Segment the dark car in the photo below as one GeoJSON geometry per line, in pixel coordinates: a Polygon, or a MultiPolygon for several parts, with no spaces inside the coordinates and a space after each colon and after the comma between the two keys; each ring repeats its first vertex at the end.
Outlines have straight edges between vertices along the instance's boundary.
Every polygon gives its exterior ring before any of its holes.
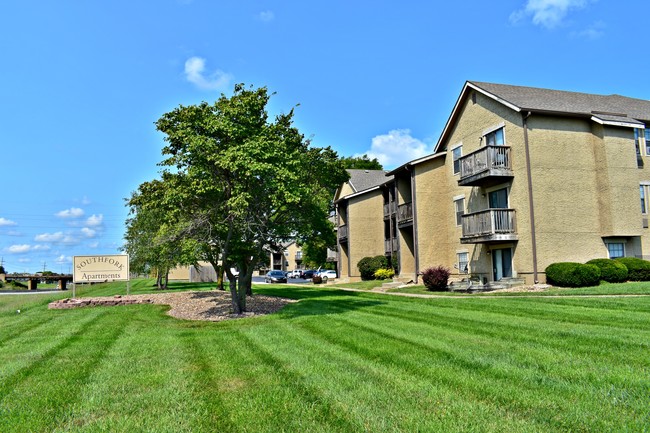
{"type": "Polygon", "coordinates": [[[287,283],[287,279],[286,274],[284,271],[278,270],[273,270],[268,272],[265,276],[265,282],[268,283],[287,283]]]}
{"type": "Polygon", "coordinates": [[[314,275],[315,275],[317,271],[315,270],[307,270],[303,272],[302,273],[301,277],[304,279],[312,279],[314,275]]]}

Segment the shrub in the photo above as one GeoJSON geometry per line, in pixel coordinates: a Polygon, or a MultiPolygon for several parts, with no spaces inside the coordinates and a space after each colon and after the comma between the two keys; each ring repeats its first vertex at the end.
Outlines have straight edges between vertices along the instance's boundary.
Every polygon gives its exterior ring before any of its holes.
{"type": "Polygon", "coordinates": [[[553,285],[564,287],[581,287],[598,285],[599,283],[601,274],[598,266],[591,264],[585,264],[570,262],[560,262],[549,265],[545,270],[546,274],[547,282],[553,285]]]}
{"type": "Polygon", "coordinates": [[[612,259],[594,259],[587,262],[589,264],[599,267],[601,275],[600,279],[607,282],[613,283],[617,283],[626,281],[628,277],[628,268],[622,263],[612,259]]]}
{"type": "Polygon", "coordinates": [[[628,280],[635,281],[650,281],[650,262],[639,258],[631,257],[620,257],[622,258],[613,259],[617,262],[621,263],[627,267],[628,271],[628,280]]]}
{"type": "Polygon", "coordinates": [[[388,268],[381,268],[383,269],[378,269],[374,274],[375,279],[382,280],[394,278],[395,272],[393,269],[388,268]]]}
{"type": "Polygon", "coordinates": [[[315,284],[321,284],[322,282],[322,277],[315,275],[314,277],[313,275],[312,282],[315,284]]]}
{"type": "Polygon", "coordinates": [[[442,266],[437,266],[425,269],[422,273],[422,279],[425,286],[429,291],[443,291],[447,290],[448,279],[450,275],[450,269],[442,266]]]}
{"type": "Polygon", "coordinates": [[[362,280],[373,280],[375,277],[375,272],[379,269],[388,268],[388,264],[387,260],[385,256],[377,256],[373,257],[365,257],[360,260],[357,265],[361,275],[362,280]]]}

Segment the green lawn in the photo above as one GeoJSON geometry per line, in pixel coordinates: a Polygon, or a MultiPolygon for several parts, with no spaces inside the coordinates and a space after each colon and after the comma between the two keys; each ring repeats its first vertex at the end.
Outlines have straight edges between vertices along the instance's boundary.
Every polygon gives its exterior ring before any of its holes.
{"type": "MultiPolygon", "coordinates": [[[[181,321],[164,315],[165,306],[144,305],[47,311],[47,302],[65,295],[13,295],[0,297],[0,432],[338,432],[497,431],[501,432],[596,431],[650,431],[650,297],[592,298],[458,297],[419,299],[345,291],[319,286],[257,286],[256,292],[301,299],[276,315],[217,323],[181,321]]],[[[79,288],[81,295],[124,293],[124,285],[113,284],[79,288]]],[[[131,293],[151,291],[151,280],[132,282],[131,293]]]]}

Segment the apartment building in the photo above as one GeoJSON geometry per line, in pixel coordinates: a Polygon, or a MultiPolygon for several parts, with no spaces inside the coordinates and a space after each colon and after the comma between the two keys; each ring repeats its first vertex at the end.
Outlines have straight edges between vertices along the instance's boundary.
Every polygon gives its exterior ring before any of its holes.
{"type": "MultiPolygon", "coordinates": [[[[346,239],[339,236],[339,249],[354,252],[349,267],[356,266],[355,258],[375,255],[378,246],[364,238],[381,236],[386,254],[397,258],[400,279],[417,281],[419,272],[430,266],[441,265],[449,267],[456,278],[468,274],[487,283],[514,279],[528,283],[545,281],[544,269],[553,262],[564,261],[584,262],[592,258],[628,256],[649,257],[648,217],[650,178],[650,130],[644,127],[650,120],[650,101],[614,95],[600,95],[469,81],[464,86],[438,141],[433,154],[407,163],[389,172],[383,182],[377,181],[376,191],[353,191],[342,186],[336,196],[341,215],[338,227],[345,226],[346,239]]],[[[341,276],[355,279],[355,269],[345,273],[341,276]]]]}

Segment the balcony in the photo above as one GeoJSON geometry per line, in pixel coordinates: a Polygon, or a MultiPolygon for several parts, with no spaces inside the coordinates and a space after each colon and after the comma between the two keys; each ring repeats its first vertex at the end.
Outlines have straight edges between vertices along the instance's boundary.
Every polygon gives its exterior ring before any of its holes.
{"type": "Polygon", "coordinates": [[[348,226],[346,225],[342,225],[338,227],[338,238],[340,242],[347,242],[349,233],[348,232],[348,226]]]}
{"type": "Polygon", "coordinates": [[[460,240],[462,244],[469,244],[514,241],[519,240],[516,231],[516,218],[514,209],[488,209],[483,211],[467,214],[462,216],[462,236],[460,240]]]}
{"type": "Polygon", "coordinates": [[[413,224],[413,213],[412,202],[409,202],[398,206],[397,211],[397,219],[399,227],[405,227],[413,224]]]}
{"type": "Polygon", "coordinates": [[[389,219],[395,212],[396,207],[396,203],[393,201],[390,202],[383,205],[384,220],[385,219],[389,219]]]}
{"type": "Polygon", "coordinates": [[[514,176],[511,165],[511,156],[510,147],[506,146],[485,146],[478,150],[460,158],[460,177],[458,181],[458,186],[480,186],[487,187],[501,183],[510,179],[514,176]]]}
{"type": "Polygon", "coordinates": [[[392,239],[387,239],[384,241],[385,247],[385,254],[391,254],[394,252],[398,251],[399,245],[399,241],[396,237],[392,239]]]}

